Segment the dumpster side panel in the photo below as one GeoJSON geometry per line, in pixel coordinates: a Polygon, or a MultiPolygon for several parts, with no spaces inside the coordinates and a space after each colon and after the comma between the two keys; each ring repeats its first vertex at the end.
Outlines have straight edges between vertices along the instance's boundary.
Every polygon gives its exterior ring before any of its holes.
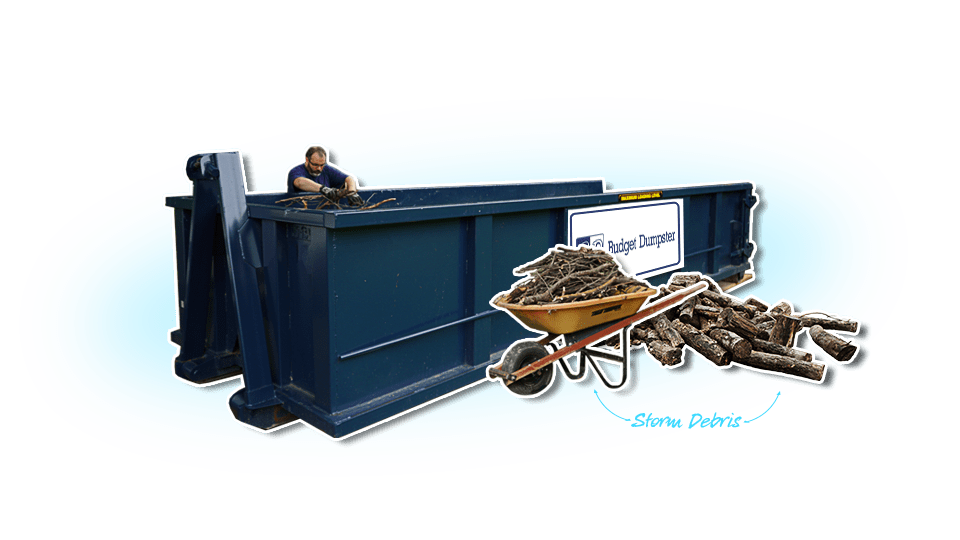
{"type": "Polygon", "coordinates": [[[258,270],[258,282],[261,304],[264,315],[265,338],[270,364],[270,375],[274,383],[283,380],[282,361],[284,350],[280,336],[282,331],[281,326],[284,319],[281,315],[281,301],[283,297],[279,294],[281,279],[285,279],[286,275],[281,269],[285,267],[278,263],[277,248],[284,240],[286,233],[282,225],[272,220],[262,220],[262,229],[264,252],[264,267],[258,270]]]}
{"type": "Polygon", "coordinates": [[[329,408],[328,393],[318,390],[329,386],[329,367],[319,360],[327,356],[329,328],[327,322],[329,307],[325,250],[327,230],[322,227],[283,223],[277,227],[282,245],[277,251],[279,277],[267,284],[279,286],[279,294],[269,296],[281,317],[277,327],[278,342],[277,347],[280,358],[281,385],[292,384],[301,392],[316,400],[316,405],[325,409],[329,408]]]}
{"type": "Polygon", "coordinates": [[[466,315],[479,317],[469,323],[466,333],[466,358],[470,365],[475,366],[485,365],[489,360],[492,336],[492,332],[489,298],[493,294],[492,281],[492,262],[495,255],[493,248],[493,215],[485,215],[461,220],[461,232],[464,261],[463,269],[465,276],[464,300],[466,315]]]}
{"type": "Polygon", "coordinates": [[[464,342],[467,325],[456,325],[343,360],[342,355],[432,329],[468,316],[465,291],[466,269],[472,257],[462,239],[461,220],[451,219],[423,222],[332,230],[327,263],[332,282],[330,351],[331,375],[335,381],[331,403],[334,410],[355,405],[464,365],[464,342]]]}
{"type": "Polygon", "coordinates": [[[742,251],[749,242],[749,200],[752,194],[746,190],[698,194],[688,197],[689,205],[696,210],[685,216],[685,229],[688,239],[694,244],[686,247],[686,256],[684,271],[698,271],[719,279],[726,278],[733,274],[741,273],[747,268],[748,256],[742,251]]]}
{"type": "Polygon", "coordinates": [[[737,228],[734,224],[739,220],[740,193],[715,193],[711,201],[715,208],[712,213],[715,217],[711,223],[714,234],[714,245],[721,247],[713,251],[710,263],[711,273],[718,274],[728,267],[733,265],[732,255],[739,241],[735,234],[737,228]]]}
{"type": "MultiPolygon", "coordinates": [[[[564,222],[565,209],[503,214],[494,216],[493,252],[497,255],[493,258],[491,277],[493,284],[491,298],[494,294],[511,289],[511,285],[522,278],[513,274],[513,270],[519,266],[544,255],[547,250],[558,243],[562,243],[561,232],[564,222]]],[[[491,354],[505,349],[518,339],[530,336],[530,332],[520,326],[508,315],[502,313],[491,319],[492,333],[491,354]]]]}
{"type": "Polygon", "coordinates": [[[717,249],[715,239],[717,235],[716,224],[715,206],[712,202],[713,195],[698,195],[684,198],[684,233],[686,237],[684,241],[684,263],[683,272],[700,272],[707,275],[715,273],[715,257],[717,249]]]}

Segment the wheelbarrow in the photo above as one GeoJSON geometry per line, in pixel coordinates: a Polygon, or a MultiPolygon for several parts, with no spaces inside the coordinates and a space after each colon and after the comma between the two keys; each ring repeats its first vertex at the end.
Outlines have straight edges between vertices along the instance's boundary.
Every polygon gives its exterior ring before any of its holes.
{"type": "Polygon", "coordinates": [[[493,304],[507,311],[527,327],[545,333],[539,340],[519,340],[504,352],[501,362],[487,369],[488,378],[501,380],[510,391],[522,396],[532,397],[541,394],[550,386],[554,377],[554,362],[558,361],[566,376],[573,381],[584,377],[588,363],[604,385],[617,390],[627,382],[629,375],[629,331],[631,327],[664,311],[705,290],[708,286],[706,282],[701,282],[669,295],[640,309],[649,296],[656,294],[654,289],[642,287],[630,293],[582,302],[528,306],[507,303],[503,294],[494,299],[493,304]],[[597,363],[597,359],[620,365],[620,381],[608,379],[597,363]],[[620,332],[619,354],[592,347],[620,332]],[[576,352],[580,356],[576,373],[564,359],[576,352]]]}

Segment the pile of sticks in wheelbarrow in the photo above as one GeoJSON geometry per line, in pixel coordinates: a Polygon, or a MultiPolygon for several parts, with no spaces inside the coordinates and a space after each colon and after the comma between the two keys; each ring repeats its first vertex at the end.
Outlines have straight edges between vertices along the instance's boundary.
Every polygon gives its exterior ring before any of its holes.
{"type": "Polygon", "coordinates": [[[608,252],[583,246],[577,249],[560,246],[556,248],[549,250],[546,256],[515,270],[516,275],[528,274],[530,277],[516,285],[512,290],[503,297],[505,303],[525,306],[577,302],[630,293],[645,285],[634,278],[623,273],[615,260],[608,252]]]}
{"type": "Polygon", "coordinates": [[[760,370],[774,372],[819,382],[824,380],[825,365],[814,361],[812,353],[794,347],[799,334],[806,329],[816,345],[839,362],[848,362],[855,357],[858,347],[831,332],[858,333],[858,321],[840,318],[818,312],[794,315],[791,303],[784,301],[772,306],[752,297],[745,300],[722,293],[714,283],[698,274],[674,274],[669,282],[652,300],[699,282],[708,282],[708,290],[636,326],[630,333],[632,346],[645,345],[649,353],[663,365],[673,367],[682,363],[682,348],[688,346],[721,368],[733,363],[760,370]]]}

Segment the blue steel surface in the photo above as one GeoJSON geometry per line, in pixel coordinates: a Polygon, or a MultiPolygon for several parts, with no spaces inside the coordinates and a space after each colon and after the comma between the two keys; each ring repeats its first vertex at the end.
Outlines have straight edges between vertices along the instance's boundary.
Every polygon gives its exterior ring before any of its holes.
{"type": "Polygon", "coordinates": [[[200,175],[195,181],[194,198],[198,211],[177,208],[176,216],[178,276],[182,276],[178,285],[181,332],[177,333],[181,350],[175,362],[175,374],[194,383],[203,383],[236,375],[241,372],[239,355],[235,353],[238,336],[233,297],[227,290],[227,267],[223,237],[223,225],[216,210],[218,204],[217,183],[200,175]]]}
{"type": "MultiPolygon", "coordinates": [[[[225,282],[234,310],[224,316],[236,323],[236,335],[242,359],[245,386],[231,402],[238,419],[263,422],[267,415],[254,412],[279,405],[271,375],[264,321],[256,268],[262,265],[262,258],[258,244],[259,227],[250,220],[247,209],[240,154],[236,153],[220,153],[193,156],[187,163],[187,176],[194,181],[194,198],[196,205],[191,215],[190,242],[186,266],[188,284],[183,302],[186,316],[185,332],[179,360],[181,376],[206,375],[210,370],[195,369],[193,374],[187,368],[206,352],[209,334],[206,327],[212,318],[209,299],[225,282]],[[216,273],[211,287],[211,265],[215,257],[226,261],[225,279],[216,273]],[[223,251],[215,250],[213,244],[215,238],[223,239],[223,251]]],[[[217,367],[216,360],[201,363],[217,367]]],[[[271,423],[260,423],[261,427],[272,427],[271,423]]],[[[214,375],[227,374],[214,371],[214,375]]]]}
{"type": "Polygon", "coordinates": [[[242,241],[249,233],[243,233],[251,225],[247,209],[241,159],[238,152],[213,154],[218,171],[214,171],[220,203],[220,216],[223,225],[225,254],[228,267],[227,282],[235,303],[239,342],[244,361],[243,367],[245,388],[243,390],[248,406],[254,409],[277,403],[269,371],[268,353],[257,274],[254,266],[260,264],[260,256],[244,255],[242,241]]]}

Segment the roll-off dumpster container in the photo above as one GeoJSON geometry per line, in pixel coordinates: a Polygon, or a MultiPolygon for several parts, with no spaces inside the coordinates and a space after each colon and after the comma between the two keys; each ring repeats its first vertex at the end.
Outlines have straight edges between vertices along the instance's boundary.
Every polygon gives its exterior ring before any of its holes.
{"type": "Polygon", "coordinates": [[[287,193],[245,194],[241,158],[237,152],[197,155],[188,161],[187,174],[194,183],[193,196],[167,197],[167,206],[174,208],[180,325],[170,338],[181,347],[173,366],[177,376],[199,385],[242,374],[245,386],[229,400],[237,419],[266,430],[299,418],[336,438],[347,435],[481,380],[486,370],[511,343],[530,334],[488,302],[516,280],[512,269],[539,257],[556,244],[572,244],[572,215],[585,209],[598,214],[642,199],[682,207],[679,243],[681,266],[642,276],[653,284],[664,283],[672,271],[698,271],[718,281],[748,272],[753,246],[749,238],[751,209],[757,200],[749,183],[659,189],[655,191],[605,192],[602,179],[480,185],[375,189],[377,200],[397,199],[373,210],[310,210],[275,203],[287,193]]]}

